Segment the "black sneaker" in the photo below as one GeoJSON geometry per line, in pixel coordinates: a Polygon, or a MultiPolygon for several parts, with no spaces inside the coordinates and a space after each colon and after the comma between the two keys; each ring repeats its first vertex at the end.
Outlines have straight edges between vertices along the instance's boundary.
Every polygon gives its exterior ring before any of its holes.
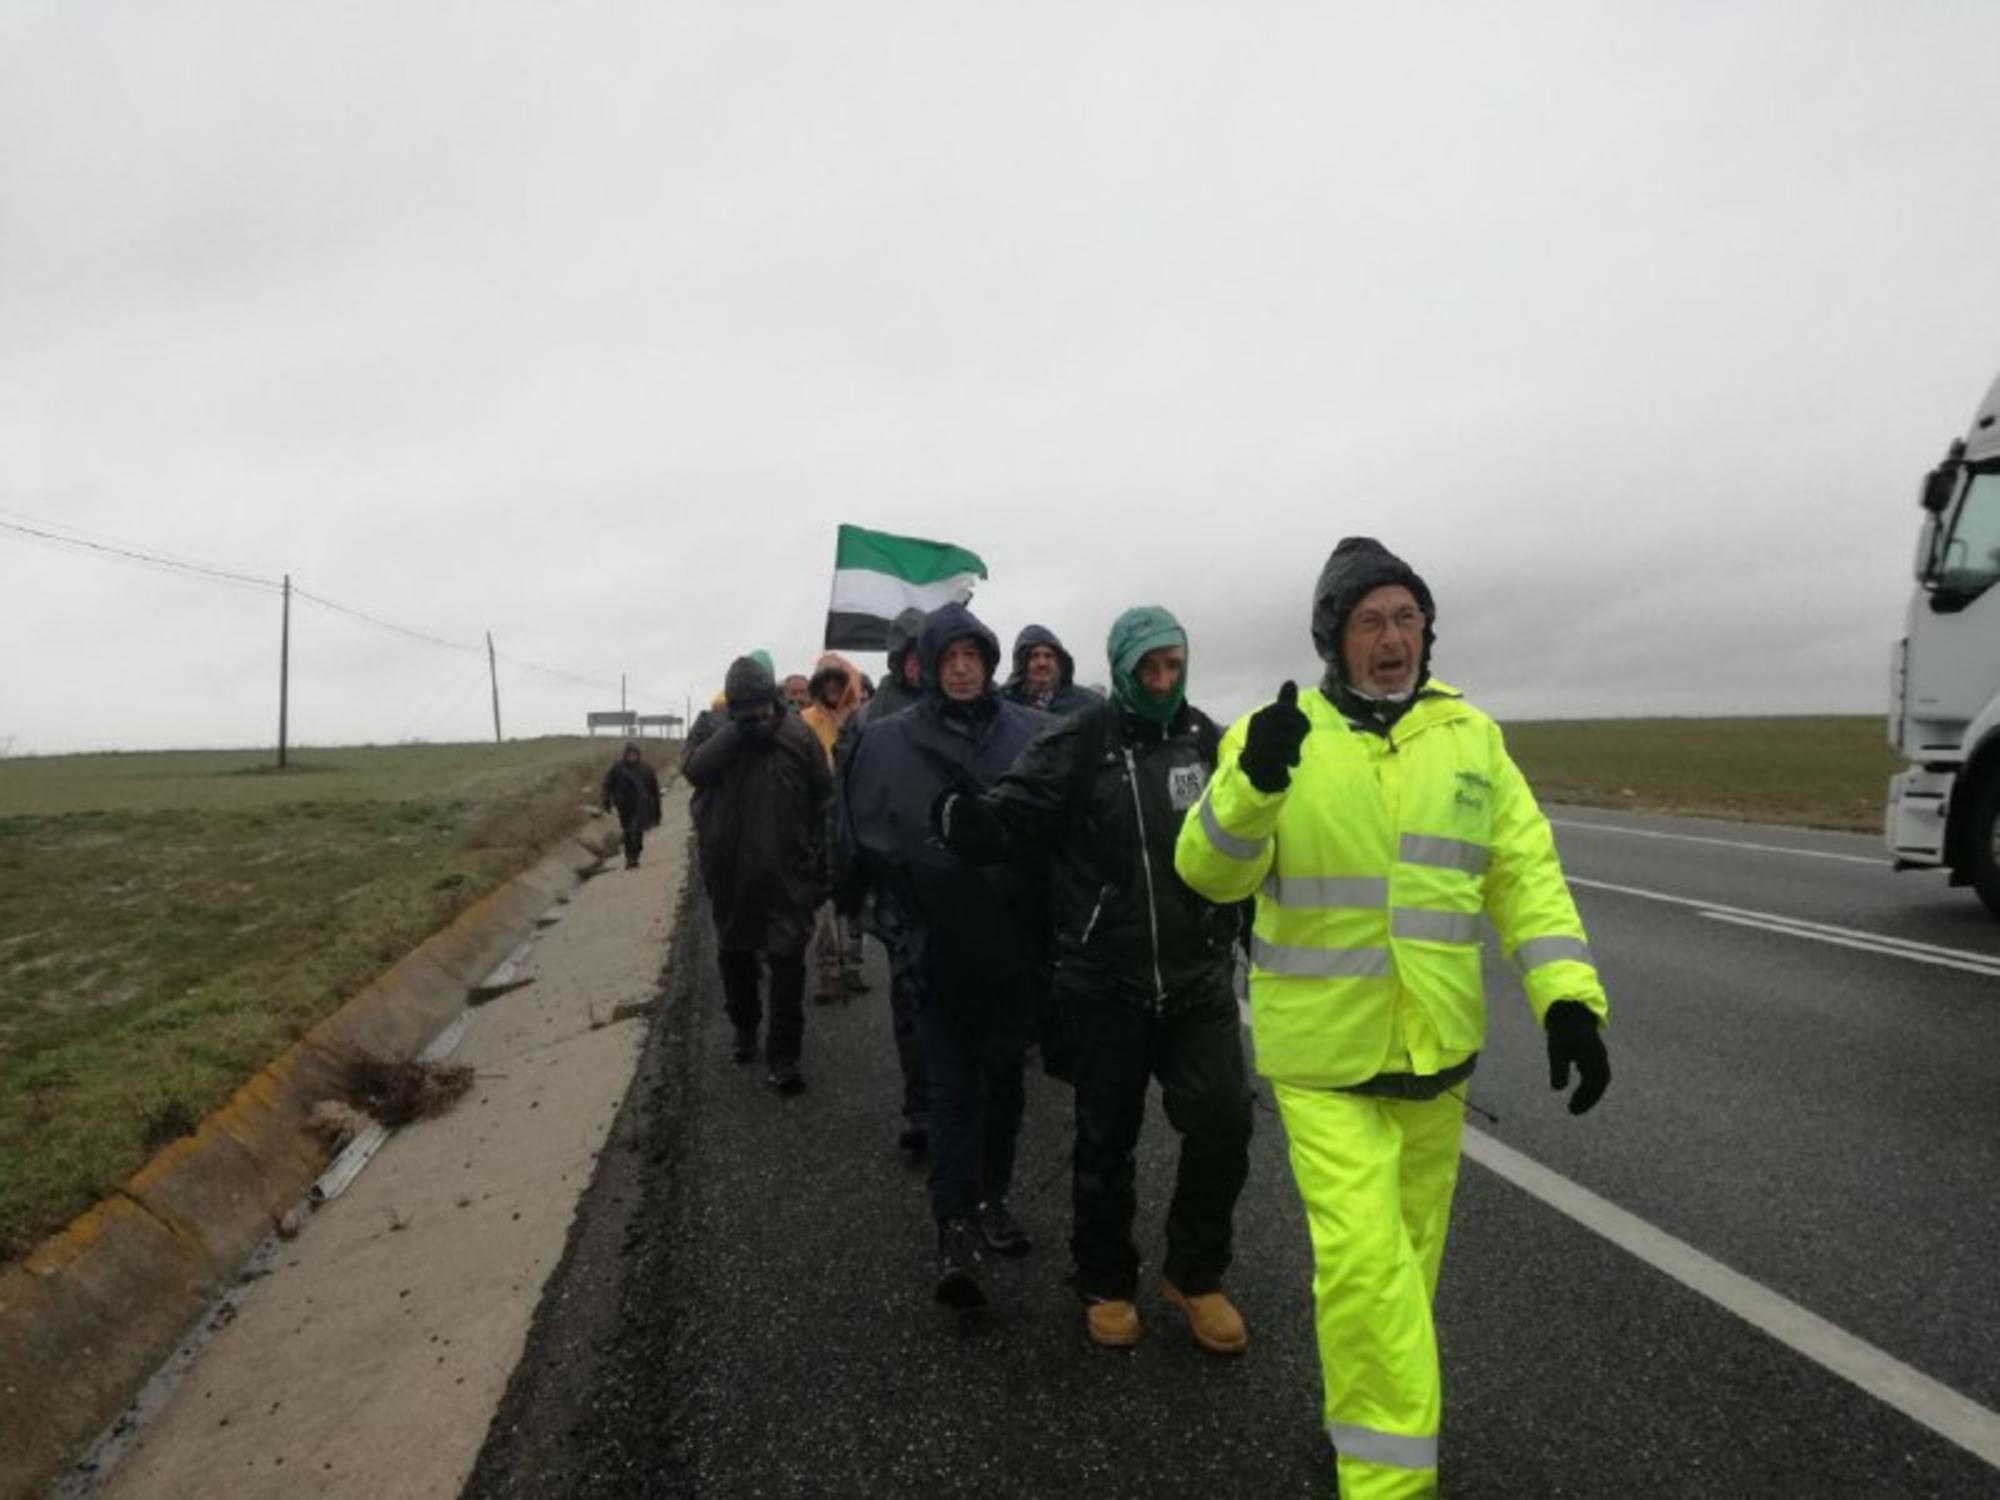
{"type": "Polygon", "coordinates": [[[803,1093],[808,1085],[795,1064],[773,1065],[768,1080],[769,1086],[781,1096],[791,1097],[803,1093]]]}
{"type": "Polygon", "coordinates": [[[997,1254],[1010,1257],[1023,1256],[1032,1249],[1032,1240],[1008,1209],[1004,1200],[996,1199],[980,1204],[976,1222],[979,1235],[987,1247],[997,1254]]]}
{"type": "Polygon", "coordinates": [[[948,1220],[941,1224],[939,1230],[939,1268],[934,1290],[935,1301],[960,1310],[985,1307],[989,1300],[983,1283],[981,1259],[974,1225],[968,1220],[948,1220]]]}
{"type": "Polygon", "coordinates": [[[922,1123],[907,1123],[899,1135],[897,1143],[899,1149],[913,1158],[924,1158],[928,1153],[928,1130],[922,1123]]]}
{"type": "Polygon", "coordinates": [[[754,1027],[736,1027],[732,1056],[737,1064],[747,1064],[755,1061],[758,1053],[758,1029],[754,1027]]]}

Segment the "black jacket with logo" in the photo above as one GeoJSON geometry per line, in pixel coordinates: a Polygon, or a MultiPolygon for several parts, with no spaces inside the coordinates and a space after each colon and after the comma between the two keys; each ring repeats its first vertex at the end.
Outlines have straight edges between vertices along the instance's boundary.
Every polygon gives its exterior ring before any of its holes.
{"type": "Polygon", "coordinates": [[[1219,731],[1203,712],[1185,704],[1167,726],[1148,725],[1110,702],[1100,701],[1041,733],[984,799],[1000,820],[1010,853],[1042,852],[1049,857],[1057,964],[1095,987],[1123,992],[1141,1001],[1212,993],[1230,985],[1243,908],[1216,906],[1187,888],[1174,869],[1174,851],[1181,823],[1215,770],[1219,731]]]}

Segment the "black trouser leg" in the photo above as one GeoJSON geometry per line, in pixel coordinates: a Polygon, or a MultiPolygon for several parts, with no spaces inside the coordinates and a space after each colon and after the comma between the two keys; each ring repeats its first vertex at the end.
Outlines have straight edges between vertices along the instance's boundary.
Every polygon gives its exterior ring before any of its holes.
{"type": "Polygon", "coordinates": [[[1075,1096],[1075,1135],[1072,1190],[1073,1218],[1071,1245],[1078,1289],[1084,1296],[1129,1301],[1136,1292],[1140,1257],[1130,1235],[1136,1207],[1134,1154],[1142,1126],[1150,1072],[1148,1052],[1152,1017],[1135,1003],[1099,995],[1081,995],[1071,1001],[1068,1017],[1075,1096]]]}
{"type": "Polygon", "coordinates": [[[902,1114],[914,1124],[926,1121],[929,1111],[924,1057],[918,1034],[918,1015],[922,999],[922,982],[905,943],[889,945],[891,1023],[903,1086],[902,1114]]]}
{"type": "Polygon", "coordinates": [[[759,993],[760,957],[755,951],[725,950],[718,955],[725,998],[725,1010],[733,1026],[740,1030],[755,1030],[760,1023],[762,1010],[759,993]]]}
{"type": "Polygon", "coordinates": [[[644,823],[642,818],[635,817],[622,823],[623,847],[627,861],[636,861],[642,852],[644,840],[644,823]]]}
{"type": "Polygon", "coordinates": [[[980,1194],[984,1202],[1005,1199],[1012,1184],[1019,1135],[1025,1108],[1025,1037],[995,1033],[981,1039],[979,1046],[979,1067],[984,1100],[980,1194]]]}
{"type": "Polygon", "coordinates": [[[1248,1174],[1253,1108],[1234,997],[1225,993],[1202,998],[1190,1012],[1168,1015],[1156,1029],[1153,1066],[1160,1080],[1165,1117],[1182,1138],[1176,1183],[1167,1219],[1166,1278],[1190,1295],[1216,1291],[1231,1261],[1234,1209],[1248,1174]]]}
{"type": "Polygon", "coordinates": [[[981,1186],[984,1100],[977,1041],[941,997],[925,993],[918,1011],[917,1026],[928,1086],[931,1129],[928,1182],[933,1212],[938,1221],[972,1218],[976,1210],[981,1186]]]}
{"type": "Polygon", "coordinates": [[[981,1201],[1005,1197],[1011,1185],[1025,1100],[1025,1037],[971,1029],[952,1009],[948,1000],[926,993],[917,1019],[928,1081],[932,1140],[929,1179],[934,1215],[940,1220],[972,1217],[981,1201]]]}
{"type": "Polygon", "coordinates": [[[770,973],[770,1019],[765,1057],[771,1066],[796,1065],[800,1058],[804,1025],[805,960],[803,952],[788,954],[768,954],[767,961],[770,973]]]}

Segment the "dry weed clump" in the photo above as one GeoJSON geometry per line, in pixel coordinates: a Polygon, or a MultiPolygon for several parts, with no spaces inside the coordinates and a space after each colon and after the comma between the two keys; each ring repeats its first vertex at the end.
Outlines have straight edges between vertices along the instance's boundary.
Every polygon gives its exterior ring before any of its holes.
{"type": "Polygon", "coordinates": [[[309,1126],[329,1148],[337,1151],[343,1148],[375,1122],[367,1113],[342,1100],[324,1099],[315,1104],[309,1116],[309,1126]]]}
{"type": "Polygon", "coordinates": [[[391,1130],[419,1120],[433,1118],[449,1110],[472,1086],[476,1071],[468,1065],[412,1059],[392,1059],[364,1050],[355,1054],[346,1067],[342,1081],[345,1101],[391,1130]]]}

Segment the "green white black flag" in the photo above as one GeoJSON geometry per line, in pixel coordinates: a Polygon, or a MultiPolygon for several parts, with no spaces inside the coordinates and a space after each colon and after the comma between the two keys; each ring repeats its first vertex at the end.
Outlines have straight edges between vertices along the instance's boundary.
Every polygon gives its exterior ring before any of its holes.
{"type": "Polygon", "coordinates": [[[928,611],[948,603],[969,601],[975,582],[988,576],[984,562],[973,553],[954,545],[888,534],[841,523],[825,644],[828,649],[886,649],[889,624],[899,612],[912,607],[928,611]]]}

